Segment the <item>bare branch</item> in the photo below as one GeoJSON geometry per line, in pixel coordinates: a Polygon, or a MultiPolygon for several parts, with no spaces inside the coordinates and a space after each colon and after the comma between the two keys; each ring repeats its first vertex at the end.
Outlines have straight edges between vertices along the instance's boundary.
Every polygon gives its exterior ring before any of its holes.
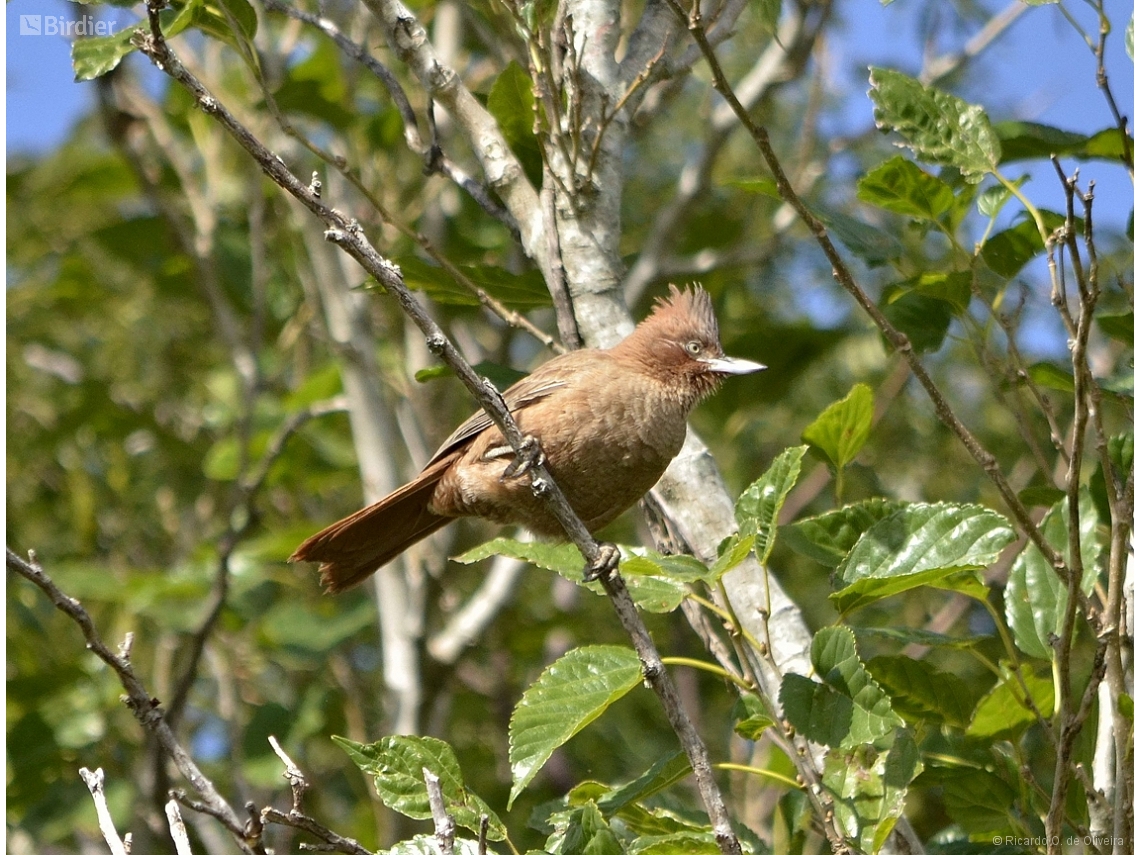
{"type": "Polygon", "coordinates": [[[107,804],[104,788],[104,773],[101,767],[92,772],[84,766],[79,771],[80,776],[89,789],[95,804],[100,830],[111,851],[112,855],[129,855],[129,844],[125,844],[120,838],[116,829],[107,804]]]}
{"type": "Polygon", "coordinates": [[[64,594],[38,564],[32,554],[27,562],[8,548],[6,552],[7,567],[37,585],[58,609],[70,617],[81,628],[89,650],[111,667],[126,691],[125,702],[145,729],[154,735],[162,749],[204,801],[203,805],[231,831],[242,851],[254,855],[265,855],[260,841],[246,839],[244,827],[234,810],[216,790],[211,780],[204,775],[178,741],[166,720],[158,700],[152,697],[135,674],[129,660],[114,654],[101,639],[88,613],[77,600],[64,594]]]}
{"type": "Polygon", "coordinates": [[[440,778],[425,766],[422,771],[435,830],[435,838],[439,845],[442,855],[453,855],[454,850],[456,827],[455,821],[447,812],[441,786],[440,778]]]}

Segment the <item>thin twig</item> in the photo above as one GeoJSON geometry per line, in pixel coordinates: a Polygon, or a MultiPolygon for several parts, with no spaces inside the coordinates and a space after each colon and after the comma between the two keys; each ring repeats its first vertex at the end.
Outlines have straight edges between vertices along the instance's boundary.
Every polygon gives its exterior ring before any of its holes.
{"type": "Polygon", "coordinates": [[[440,778],[424,766],[422,772],[435,831],[434,836],[443,855],[453,855],[455,842],[456,826],[454,819],[448,814],[443,796],[440,778]]]}
{"type": "Polygon", "coordinates": [[[235,837],[240,848],[251,855],[266,855],[260,840],[246,840],[245,830],[235,811],[216,790],[212,782],[203,774],[177,739],[167,722],[157,699],[152,697],[135,674],[129,660],[115,654],[104,643],[88,613],[77,600],[64,594],[31,556],[25,561],[8,548],[6,552],[6,566],[38,586],[58,609],[66,614],[80,627],[89,649],[113,670],[126,691],[125,702],[145,730],[153,734],[164,751],[195,790],[205,801],[203,802],[235,837]]]}
{"type": "Polygon", "coordinates": [[[266,807],[259,813],[263,822],[287,826],[304,830],[325,842],[330,850],[352,855],[374,855],[371,851],[361,845],[354,839],[341,836],[307,815],[295,810],[287,813],[271,807],[266,807]]]}

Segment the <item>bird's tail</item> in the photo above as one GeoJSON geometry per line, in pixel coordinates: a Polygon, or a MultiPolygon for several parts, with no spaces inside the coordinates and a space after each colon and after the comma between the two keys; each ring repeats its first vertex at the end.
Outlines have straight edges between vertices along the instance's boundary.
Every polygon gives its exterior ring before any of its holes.
{"type": "Polygon", "coordinates": [[[453,460],[448,457],[434,463],[413,480],[377,502],[327,527],[308,538],[290,556],[289,561],[320,561],[319,571],[322,584],[328,593],[337,593],[356,585],[412,545],[450,522],[452,518],[434,514],[427,507],[438,482],[453,460]]]}

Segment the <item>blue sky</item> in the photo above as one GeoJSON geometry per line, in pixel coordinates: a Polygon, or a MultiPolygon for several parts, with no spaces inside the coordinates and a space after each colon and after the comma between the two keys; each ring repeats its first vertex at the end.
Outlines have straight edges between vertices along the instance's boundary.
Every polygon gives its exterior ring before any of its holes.
{"type": "MultiPolygon", "coordinates": [[[[1029,8],[983,55],[972,80],[989,76],[993,84],[983,92],[966,93],[982,100],[993,119],[1025,119],[1050,124],[1069,130],[1102,129],[1112,123],[1103,95],[1095,87],[1095,58],[1055,5],[1029,8]]],[[[78,7],[64,0],[12,0],[6,4],[7,90],[7,144],[9,153],[42,151],[62,141],[76,120],[93,104],[94,84],[73,82],[68,42],[63,36],[20,36],[19,15],[32,14],[73,17],[79,12],[111,13],[118,22],[134,21],[141,12],[89,6],[78,7]]],[[[915,34],[918,19],[940,4],[902,0],[884,6],[874,0],[839,0],[836,8],[845,25],[829,45],[834,94],[850,93],[857,96],[866,90],[866,68],[870,65],[885,65],[915,74],[920,67],[915,34]]],[[[1125,0],[1106,0],[1107,13],[1118,25],[1109,40],[1107,70],[1121,113],[1134,116],[1134,67],[1123,49],[1124,27],[1132,5],[1125,0]]],[[[1099,211],[1103,220],[1120,227],[1132,208],[1133,188],[1123,170],[1110,164],[1088,163],[1081,166],[1082,177],[1096,179],[1099,211]]],[[[1048,170],[1037,172],[1027,191],[1034,203],[1055,208],[1057,187],[1048,170]]],[[[839,132],[854,132],[870,122],[870,102],[864,97],[851,97],[839,132]]],[[[1095,15],[1084,0],[1066,0],[1066,8],[1090,33],[1095,33],[1095,15]]],[[[952,36],[961,43],[978,27],[971,23],[952,36]]],[[[997,11],[1008,5],[1002,0],[986,0],[985,6],[997,11]]],[[[948,42],[935,46],[940,50],[957,46],[948,42]]]]}

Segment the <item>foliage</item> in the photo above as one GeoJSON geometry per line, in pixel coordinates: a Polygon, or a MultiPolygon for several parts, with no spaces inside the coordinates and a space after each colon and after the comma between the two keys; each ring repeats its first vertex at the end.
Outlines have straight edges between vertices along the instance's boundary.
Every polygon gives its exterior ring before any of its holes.
{"type": "MultiPolygon", "coordinates": [[[[821,837],[872,853],[907,823],[931,851],[971,851],[995,838],[1104,833],[1131,784],[1132,704],[1123,600],[1133,492],[1131,239],[1073,182],[1058,181],[1048,209],[1030,202],[1021,168],[1095,158],[1131,175],[1132,137],[1120,126],[1071,130],[1010,119],[971,70],[933,84],[897,69],[873,68],[860,116],[886,133],[821,141],[816,130],[844,105],[819,105],[813,41],[836,26],[829,4],[761,2],[715,50],[730,80],[742,80],[785,22],[802,21],[780,80],[753,103],[779,152],[799,152],[794,184],[868,297],[866,318],[832,286],[831,269],[746,140],[730,143],[680,27],[624,97],[594,104],[571,23],[554,26],[555,4],[413,4],[416,17],[460,24],[451,59],[526,180],[564,201],[550,216],[588,224],[606,191],[606,164],[621,161],[621,234],[608,256],[628,255],[626,290],[639,316],[667,279],[700,275],[716,301],[726,352],[761,358],[771,370],[726,385],[695,417],[734,494],[736,532],[695,556],[624,546],[621,569],[710,748],[745,852],[804,851],[821,837]],[[779,577],[812,633],[810,649],[785,656],[762,608],[760,632],[730,605],[733,585],[779,577]],[[931,382],[906,385],[916,353],[931,382]],[[687,195],[683,169],[699,175],[699,193],[687,195]],[[859,165],[852,181],[836,153],[859,165]]],[[[193,756],[233,804],[284,799],[274,734],[310,780],[304,808],[326,827],[388,852],[437,852],[424,768],[437,775],[461,852],[545,849],[548,853],[717,853],[721,844],[687,783],[693,768],[643,681],[643,664],[571,547],[495,538],[480,524],[454,526],[384,578],[378,604],[363,590],[330,599],[286,556],[316,526],[359,507],[357,460],[371,487],[404,480],[471,407],[392,302],[368,283],[183,87],[162,85],[138,55],[147,23],[74,45],[74,74],[98,90],[98,107],[57,151],[8,163],[8,544],[35,553],[64,592],[79,599],[109,642],[133,632],[132,660],[193,756]],[[492,601],[495,619],[461,637],[471,606],[492,601]]],[[[515,312],[552,331],[550,272],[527,260],[505,185],[484,172],[490,159],[427,94],[367,14],[336,9],[336,32],[244,0],[180,0],[160,15],[169,43],[298,175],[320,177],[325,198],[357,219],[485,375],[507,383],[540,349],[515,312]],[[336,38],[350,32],[393,72],[408,100],[336,38]]],[[[161,803],[180,780],[122,705],[111,673],[84,654],[79,634],[35,589],[9,574],[8,821],[12,849],[77,852],[99,834],[77,767],[104,767],[112,816],[140,851],[161,851],[161,803]]],[[[296,847],[296,828],[267,824],[264,841],[281,852],[296,847]]],[[[568,241],[562,248],[572,295],[588,296],[568,241]]],[[[638,538],[628,517],[604,534],[624,543],[638,538]]],[[[217,835],[194,831],[195,852],[218,849],[217,835]]]]}

